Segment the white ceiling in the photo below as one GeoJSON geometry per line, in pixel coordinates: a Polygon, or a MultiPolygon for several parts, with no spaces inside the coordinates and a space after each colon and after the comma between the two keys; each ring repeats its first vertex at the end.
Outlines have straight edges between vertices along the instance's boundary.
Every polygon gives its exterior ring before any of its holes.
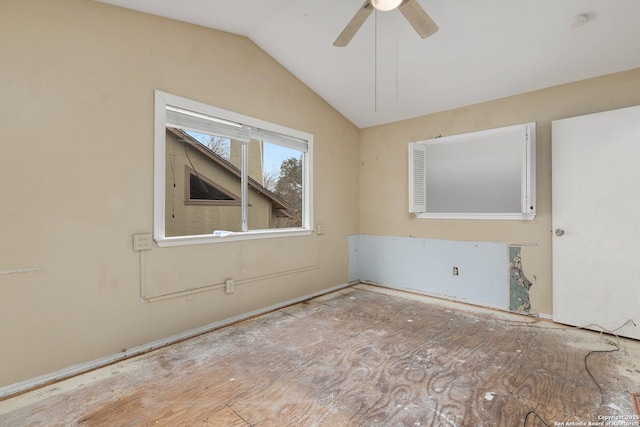
{"type": "Polygon", "coordinates": [[[348,46],[341,48],[333,47],[332,43],[362,4],[361,0],[97,0],[110,4],[247,36],[357,126],[361,128],[392,122],[604,74],[640,67],[640,0],[417,0],[441,29],[436,34],[423,41],[398,11],[372,13],[348,46]],[[590,20],[578,29],[570,27],[571,18],[584,13],[590,20]]]}

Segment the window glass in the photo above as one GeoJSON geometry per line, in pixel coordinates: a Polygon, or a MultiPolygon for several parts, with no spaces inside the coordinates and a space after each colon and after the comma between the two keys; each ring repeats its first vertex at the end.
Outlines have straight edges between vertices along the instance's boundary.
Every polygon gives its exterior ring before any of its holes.
{"type": "Polygon", "coordinates": [[[418,218],[532,220],[536,217],[535,190],[535,122],[524,124],[432,139],[409,144],[409,211],[415,213],[418,218]]]}
{"type": "Polygon", "coordinates": [[[189,200],[192,201],[233,201],[234,198],[222,190],[208,182],[198,174],[194,172],[189,172],[189,200]]]}
{"type": "Polygon", "coordinates": [[[166,138],[165,235],[169,237],[210,234],[218,230],[241,232],[241,187],[239,170],[229,162],[211,148],[210,142],[222,140],[217,135],[190,132],[167,126],[166,138]]]}
{"type": "Polygon", "coordinates": [[[257,237],[263,229],[267,236],[296,235],[296,230],[311,232],[311,135],[164,93],[156,91],[156,157],[155,238],[161,246],[166,245],[215,242],[226,237],[230,240],[257,237]]]}
{"type": "Polygon", "coordinates": [[[230,162],[230,155],[231,139],[229,138],[197,132],[191,131],[185,131],[189,136],[202,145],[206,147],[220,157],[230,162]]]}
{"type": "Polygon", "coordinates": [[[302,174],[304,153],[298,150],[272,143],[266,140],[254,139],[248,144],[248,169],[250,181],[258,184],[261,188],[249,192],[249,229],[253,230],[260,229],[302,227],[303,206],[302,202],[303,178],[302,174]]]}

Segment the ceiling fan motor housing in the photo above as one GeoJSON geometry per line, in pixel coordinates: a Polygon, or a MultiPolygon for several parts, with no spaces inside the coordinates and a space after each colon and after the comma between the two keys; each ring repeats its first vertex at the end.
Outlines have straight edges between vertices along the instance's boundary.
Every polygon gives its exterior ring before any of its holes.
{"type": "Polygon", "coordinates": [[[333,45],[339,47],[343,47],[348,44],[372,12],[374,8],[381,11],[387,11],[397,8],[416,31],[423,40],[438,31],[438,27],[416,0],[366,0],[336,40],[333,45]]]}
{"type": "Polygon", "coordinates": [[[371,0],[371,3],[374,8],[381,11],[389,11],[394,9],[398,7],[402,2],[402,0],[371,0]]]}

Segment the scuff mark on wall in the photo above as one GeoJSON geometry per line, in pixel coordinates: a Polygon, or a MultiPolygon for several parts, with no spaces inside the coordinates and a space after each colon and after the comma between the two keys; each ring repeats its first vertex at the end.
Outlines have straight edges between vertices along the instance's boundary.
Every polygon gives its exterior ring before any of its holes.
{"type": "Polygon", "coordinates": [[[525,276],[522,268],[521,251],[521,247],[510,247],[509,250],[510,286],[510,310],[520,312],[529,313],[531,308],[529,294],[532,283],[525,276]]]}
{"type": "Polygon", "coordinates": [[[36,272],[40,271],[40,269],[36,267],[32,267],[34,268],[26,268],[20,269],[8,270],[0,271],[0,275],[5,275],[14,274],[25,273],[36,272]]]}

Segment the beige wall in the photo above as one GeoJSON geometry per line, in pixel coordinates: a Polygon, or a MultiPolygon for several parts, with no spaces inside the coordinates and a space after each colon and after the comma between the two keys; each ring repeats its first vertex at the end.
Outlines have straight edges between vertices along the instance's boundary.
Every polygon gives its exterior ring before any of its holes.
{"type": "Polygon", "coordinates": [[[640,69],[582,81],[390,124],[365,129],[361,132],[360,197],[360,234],[400,236],[413,236],[426,238],[528,244],[522,251],[524,274],[534,283],[531,290],[532,312],[552,314],[551,232],[551,124],[553,120],[640,104],[640,69]],[[407,142],[500,127],[533,121],[537,122],[537,218],[533,221],[432,220],[418,219],[408,213],[407,142]]]}
{"type": "Polygon", "coordinates": [[[551,313],[551,120],[640,104],[640,70],[602,77],[360,131],[246,38],[121,9],[86,0],[3,0],[0,4],[0,140],[3,148],[0,158],[0,272],[26,269],[35,271],[0,275],[0,387],[201,326],[346,282],[348,278],[347,235],[354,233],[532,244],[523,250],[524,272],[532,282],[533,312],[551,313]],[[201,281],[251,277],[230,296],[216,290],[146,304],[140,300],[140,255],[132,250],[131,235],[153,230],[153,92],[157,89],[314,134],[315,222],[327,224],[327,235],[320,236],[157,249],[146,254],[152,285],[161,290],[185,289],[201,281]],[[407,213],[407,142],[531,121],[538,121],[538,219],[529,222],[417,220],[407,213]],[[286,275],[288,266],[309,265],[316,254],[307,249],[312,246],[319,252],[319,267],[286,275]],[[275,255],[283,252],[300,258],[285,262],[275,255]]]}
{"type": "MultiPolygon", "coordinates": [[[[187,330],[331,287],[348,281],[348,251],[346,235],[358,232],[358,130],[248,39],[85,0],[1,0],[0,5],[0,189],[0,271],[37,268],[30,273],[0,274],[0,387],[111,354],[187,330]],[[308,238],[283,238],[270,241],[201,245],[176,248],[154,248],[145,255],[156,288],[186,289],[199,280],[215,280],[257,272],[250,282],[237,284],[233,295],[216,290],[149,303],[140,302],[140,254],[132,251],[132,234],[153,231],[153,106],[155,89],[314,134],[315,220],[327,225],[326,235],[315,237],[313,257],[319,249],[319,267],[292,274],[273,274],[273,253],[291,253],[304,258],[310,244],[308,238]],[[187,262],[188,266],[177,278],[174,274],[187,262]],[[243,257],[258,250],[264,256],[243,257]]],[[[276,273],[288,273],[285,263],[276,273]]]]}

